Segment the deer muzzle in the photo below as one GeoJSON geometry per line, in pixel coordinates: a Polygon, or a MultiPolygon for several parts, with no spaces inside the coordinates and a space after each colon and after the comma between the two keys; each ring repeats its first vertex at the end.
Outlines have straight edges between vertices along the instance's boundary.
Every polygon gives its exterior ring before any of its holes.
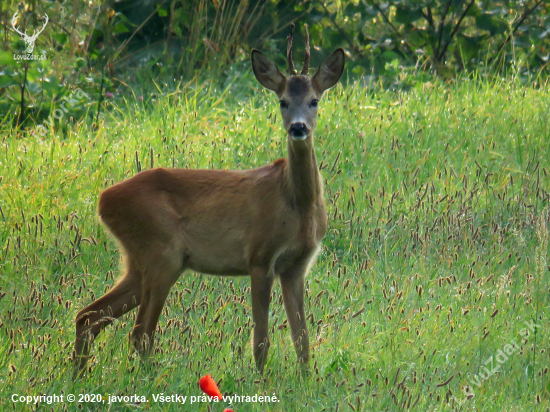
{"type": "Polygon", "coordinates": [[[305,123],[301,122],[295,122],[297,123],[292,123],[290,127],[289,133],[294,140],[305,140],[305,139],[309,133],[309,131],[305,123]]]}

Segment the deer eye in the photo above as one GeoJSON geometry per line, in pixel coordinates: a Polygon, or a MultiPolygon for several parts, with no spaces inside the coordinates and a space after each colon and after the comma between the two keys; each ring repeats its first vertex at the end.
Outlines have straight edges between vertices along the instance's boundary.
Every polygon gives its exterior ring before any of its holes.
{"type": "Polygon", "coordinates": [[[318,106],[318,101],[317,99],[313,99],[310,104],[311,105],[309,106],[314,108],[318,106]]]}
{"type": "Polygon", "coordinates": [[[288,103],[283,100],[280,100],[280,107],[281,109],[285,109],[288,108],[288,103]]]}

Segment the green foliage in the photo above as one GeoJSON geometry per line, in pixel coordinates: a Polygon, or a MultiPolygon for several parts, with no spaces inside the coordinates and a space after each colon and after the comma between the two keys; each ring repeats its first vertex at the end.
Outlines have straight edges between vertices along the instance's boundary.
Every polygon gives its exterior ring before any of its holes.
{"type": "MultiPolygon", "coordinates": [[[[155,2],[146,0],[47,2],[30,1],[20,5],[7,3],[0,13],[4,29],[0,54],[0,116],[17,126],[34,127],[50,121],[63,100],[79,88],[92,98],[87,104],[72,107],[66,118],[80,119],[87,115],[90,123],[96,122],[108,100],[139,99],[153,93],[175,88],[195,78],[205,81],[215,81],[221,87],[236,76],[245,76],[249,69],[248,56],[252,48],[260,48],[273,57],[281,67],[285,66],[286,39],[289,22],[297,22],[300,28],[295,37],[296,56],[300,56],[304,45],[302,24],[309,24],[312,46],[311,67],[317,66],[331,49],[344,46],[348,56],[344,81],[362,78],[367,83],[383,82],[384,87],[408,88],[432,79],[434,74],[446,80],[481,70],[487,74],[520,73],[527,78],[546,76],[550,41],[550,3],[539,0],[500,0],[496,1],[464,0],[396,0],[382,3],[374,0],[282,2],[266,0],[166,0],[155,2]],[[40,25],[44,14],[50,16],[50,22],[37,39],[35,53],[46,56],[46,60],[24,61],[12,58],[24,50],[25,44],[11,28],[11,17],[19,11],[18,26],[30,32],[40,25]]],[[[66,131],[69,123],[58,121],[55,126],[66,131]]]]}
{"type": "MultiPolygon", "coordinates": [[[[55,110],[59,110],[64,99],[70,97],[76,89],[80,89],[92,96],[96,96],[101,74],[89,65],[90,56],[94,54],[94,49],[89,47],[89,41],[93,32],[89,22],[90,16],[85,13],[78,13],[79,1],[68,4],[45,2],[39,4],[35,1],[31,1],[18,9],[8,7],[2,15],[7,30],[4,34],[3,50],[0,50],[0,117],[16,126],[36,127],[52,120],[55,110]],[[19,13],[16,26],[30,34],[39,27],[45,15],[49,15],[49,21],[44,30],[37,38],[33,54],[40,59],[22,60],[24,45],[19,35],[11,31],[11,20],[16,9],[19,13]]],[[[65,122],[54,122],[65,131],[72,120],[80,119],[90,110],[91,100],[75,106],[69,105],[64,113],[65,122]]]]}
{"type": "Polygon", "coordinates": [[[318,23],[339,31],[339,38],[322,36],[326,48],[327,39],[332,47],[343,46],[349,50],[354,58],[355,73],[384,75],[394,78],[391,72],[385,71],[385,64],[397,58],[402,66],[419,65],[433,68],[442,78],[452,78],[462,69],[476,70],[488,63],[498,68],[508,69],[512,63],[525,66],[528,71],[537,72],[545,66],[550,52],[548,38],[550,31],[550,4],[543,1],[497,1],[485,2],[473,0],[398,0],[383,3],[373,0],[344,2],[311,3],[312,9],[325,14],[318,23]]]}
{"type": "MultiPolygon", "coordinates": [[[[272,347],[264,377],[256,375],[250,342],[252,326],[248,278],[216,278],[186,272],[175,285],[161,317],[152,361],[142,362],[129,352],[128,335],[135,321],[135,311],[114,323],[95,341],[93,369],[85,379],[73,379],[71,358],[76,312],[113,286],[119,271],[119,254],[96,215],[99,191],[136,173],[138,168],[171,167],[246,169],[268,164],[287,151],[276,99],[245,78],[220,89],[213,83],[196,82],[140,100],[106,100],[104,114],[93,133],[84,121],[76,121],[65,137],[56,132],[44,138],[0,124],[0,193],[0,249],[0,398],[11,408],[24,409],[21,404],[11,404],[11,395],[71,394],[144,395],[150,404],[117,403],[110,410],[156,409],[182,411],[207,410],[205,405],[154,404],[152,394],[198,395],[197,378],[211,372],[224,393],[242,395],[275,394],[281,403],[265,405],[236,402],[234,411],[348,410],[436,410],[527,411],[548,409],[549,293],[547,230],[550,187],[550,140],[548,84],[523,86],[518,79],[485,80],[479,78],[448,84],[436,79],[400,92],[365,88],[359,83],[333,89],[321,100],[316,150],[324,181],[330,224],[320,255],[307,280],[307,309],[312,349],[311,374],[299,376],[279,289],[274,288],[270,316],[272,347]],[[491,358],[513,341],[519,349],[491,376],[486,373],[491,358]],[[532,334],[521,333],[526,321],[539,325],[532,334]]],[[[77,410],[77,402],[51,407],[77,410]]],[[[86,403],[83,410],[97,409],[95,404],[86,403]]]]}

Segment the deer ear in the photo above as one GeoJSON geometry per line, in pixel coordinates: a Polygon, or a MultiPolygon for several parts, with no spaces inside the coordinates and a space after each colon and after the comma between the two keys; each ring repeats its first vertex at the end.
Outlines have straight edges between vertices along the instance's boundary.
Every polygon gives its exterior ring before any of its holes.
{"type": "Polygon", "coordinates": [[[345,62],[344,51],[340,48],[332,53],[321,65],[315,74],[312,78],[312,85],[319,93],[323,93],[326,90],[334,86],[339,80],[343,72],[345,62]]]}
{"type": "Polygon", "coordinates": [[[256,78],[261,85],[275,92],[279,95],[283,91],[286,78],[280,71],[274,63],[257,50],[253,50],[251,56],[252,66],[256,78]]]}

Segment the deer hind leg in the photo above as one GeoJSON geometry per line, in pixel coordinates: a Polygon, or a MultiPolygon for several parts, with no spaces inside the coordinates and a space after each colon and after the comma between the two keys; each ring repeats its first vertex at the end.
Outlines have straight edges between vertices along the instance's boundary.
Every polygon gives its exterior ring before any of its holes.
{"type": "Polygon", "coordinates": [[[173,285],[177,280],[185,268],[185,259],[182,253],[174,251],[168,252],[163,247],[162,252],[148,259],[147,270],[142,280],[141,294],[141,302],[137,317],[136,322],[131,334],[131,340],[134,347],[142,356],[148,356],[153,348],[154,335],[157,324],[166,300],[173,285]]]}
{"type": "Polygon", "coordinates": [[[254,349],[254,355],[257,367],[260,373],[263,373],[269,347],[270,346],[268,332],[268,321],[270,298],[273,282],[273,278],[267,275],[266,271],[259,269],[255,269],[251,271],[251,283],[252,305],[254,328],[254,339],[253,343],[254,349]]]}
{"type": "Polygon", "coordinates": [[[140,303],[142,295],[141,284],[142,284],[141,273],[130,264],[127,273],[112,290],[83,309],[77,314],[75,324],[76,324],[75,357],[75,365],[78,371],[84,369],[89,358],[90,347],[93,340],[105,327],[112,323],[114,319],[118,318],[138,306],[140,303]]]}
{"type": "Polygon", "coordinates": [[[304,306],[304,282],[307,271],[307,264],[297,266],[296,268],[280,275],[280,280],[283,299],[292,338],[299,363],[307,364],[309,360],[309,337],[306,322],[304,306]]]}

